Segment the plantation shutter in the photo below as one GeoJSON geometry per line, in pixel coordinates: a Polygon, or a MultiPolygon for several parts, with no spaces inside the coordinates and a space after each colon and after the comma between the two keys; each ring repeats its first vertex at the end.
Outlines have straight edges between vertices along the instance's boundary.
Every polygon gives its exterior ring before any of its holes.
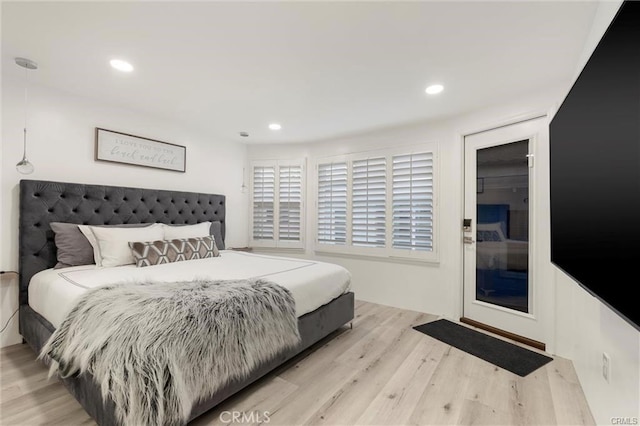
{"type": "Polygon", "coordinates": [[[253,173],[253,240],[274,240],[274,208],[275,186],[275,166],[254,166],[253,173]]]}
{"type": "Polygon", "coordinates": [[[386,239],[386,157],[352,161],[352,242],[353,246],[378,247],[385,247],[386,239]]]}
{"type": "Polygon", "coordinates": [[[279,240],[288,241],[301,241],[301,216],[302,194],[302,168],[299,164],[294,166],[279,166],[279,173],[279,240]]]}
{"type": "Polygon", "coordinates": [[[417,154],[393,156],[392,187],[392,220],[393,224],[392,233],[392,242],[393,248],[410,250],[433,251],[433,153],[419,153],[417,154]]]}
{"type": "Polygon", "coordinates": [[[318,165],[318,198],[317,203],[318,233],[317,237],[319,243],[342,245],[346,244],[347,226],[347,162],[337,162],[339,163],[322,164],[318,165]]]}

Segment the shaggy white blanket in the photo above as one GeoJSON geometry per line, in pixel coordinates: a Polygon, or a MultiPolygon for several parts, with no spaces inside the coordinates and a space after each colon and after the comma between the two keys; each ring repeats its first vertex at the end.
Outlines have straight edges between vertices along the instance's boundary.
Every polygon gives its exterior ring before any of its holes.
{"type": "Polygon", "coordinates": [[[207,281],[172,283],[119,284],[95,288],[85,293],[41,351],[40,358],[51,360],[50,376],[57,373],[61,376],[90,373],[101,387],[103,398],[111,398],[115,403],[118,420],[127,425],[164,425],[185,424],[195,403],[212,395],[231,380],[245,377],[257,366],[299,343],[300,339],[295,312],[295,301],[287,289],[265,280],[207,281]]]}

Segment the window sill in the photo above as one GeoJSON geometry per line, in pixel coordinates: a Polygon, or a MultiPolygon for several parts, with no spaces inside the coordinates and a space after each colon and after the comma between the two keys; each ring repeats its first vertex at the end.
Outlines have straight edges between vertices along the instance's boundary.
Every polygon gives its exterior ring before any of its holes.
{"type": "Polygon", "coordinates": [[[282,253],[301,254],[305,254],[305,249],[301,247],[259,247],[253,246],[253,252],[272,253],[282,253]]]}
{"type": "Polygon", "coordinates": [[[254,248],[252,247],[231,247],[226,250],[237,251],[246,252],[250,252],[254,251],[254,248]]]}
{"type": "Polygon", "coordinates": [[[376,261],[391,263],[408,264],[412,265],[425,266],[438,267],[440,264],[439,260],[414,258],[407,257],[393,256],[370,255],[362,254],[340,252],[320,249],[313,249],[314,254],[321,256],[330,257],[347,258],[363,260],[376,261]]]}

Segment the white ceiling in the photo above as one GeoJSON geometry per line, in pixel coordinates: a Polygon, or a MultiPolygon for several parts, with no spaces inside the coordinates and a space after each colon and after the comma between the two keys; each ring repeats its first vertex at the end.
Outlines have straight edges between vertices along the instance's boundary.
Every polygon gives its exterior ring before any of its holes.
{"type": "Polygon", "coordinates": [[[207,132],[213,137],[250,143],[313,141],[390,126],[445,117],[504,101],[554,85],[571,82],[598,3],[590,2],[385,2],[255,2],[91,2],[43,3],[23,2],[2,4],[2,65],[4,75],[21,75],[13,60],[19,55],[39,62],[39,70],[29,75],[34,82],[181,122],[207,132]],[[113,70],[108,63],[111,58],[123,58],[134,64],[135,72],[126,75],[113,70]],[[434,82],[445,84],[445,92],[431,97],[424,93],[425,86],[434,82]],[[282,131],[272,132],[266,126],[272,122],[282,123],[282,131]],[[239,131],[249,131],[250,138],[240,138],[239,131]]]}

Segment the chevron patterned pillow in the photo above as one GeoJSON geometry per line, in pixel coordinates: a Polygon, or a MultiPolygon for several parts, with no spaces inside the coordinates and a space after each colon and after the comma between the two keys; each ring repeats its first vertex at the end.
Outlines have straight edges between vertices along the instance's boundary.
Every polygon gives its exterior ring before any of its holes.
{"type": "Polygon", "coordinates": [[[176,262],[190,260],[217,257],[220,255],[212,236],[206,236],[207,237],[190,238],[144,242],[128,242],[137,267],[143,267],[176,262]]]}

